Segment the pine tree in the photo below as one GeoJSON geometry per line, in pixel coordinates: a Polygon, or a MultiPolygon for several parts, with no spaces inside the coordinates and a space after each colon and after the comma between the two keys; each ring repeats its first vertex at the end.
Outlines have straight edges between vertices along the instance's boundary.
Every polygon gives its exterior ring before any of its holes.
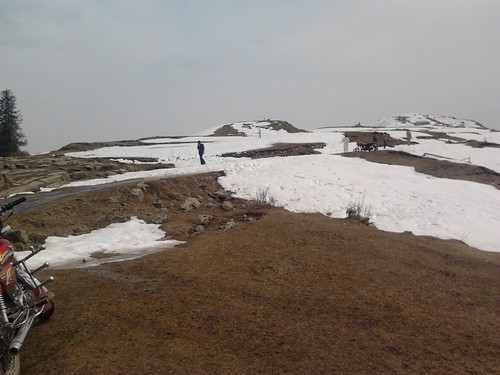
{"type": "Polygon", "coordinates": [[[20,151],[20,147],[28,144],[20,125],[22,122],[22,117],[20,113],[16,108],[16,98],[10,90],[5,90],[0,93],[0,156],[10,156],[20,151]]]}

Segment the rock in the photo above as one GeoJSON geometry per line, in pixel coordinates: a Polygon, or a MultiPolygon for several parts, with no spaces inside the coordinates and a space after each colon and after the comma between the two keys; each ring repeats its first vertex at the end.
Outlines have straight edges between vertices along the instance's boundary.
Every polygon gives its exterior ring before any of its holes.
{"type": "Polygon", "coordinates": [[[168,215],[164,214],[161,214],[161,215],[153,219],[152,222],[154,224],[158,224],[160,225],[168,221],[169,219],[168,215]]]}
{"type": "Polygon", "coordinates": [[[198,218],[198,222],[199,224],[204,226],[207,227],[211,221],[212,221],[214,217],[211,215],[199,215],[198,218]]]}
{"type": "MultiPolygon", "coordinates": [[[[113,175],[136,171],[173,168],[174,164],[146,164],[126,163],[108,158],[77,158],[58,153],[31,156],[27,155],[12,157],[0,157],[0,170],[4,172],[0,178],[1,189],[0,198],[21,192],[31,191],[35,192],[44,187],[56,188],[69,181],[86,180],[96,178],[103,178],[113,175]]],[[[150,192],[145,184],[141,187],[146,192],[150,192]]]]}
{"type": "Polygon", "coordinates": [[[212,198],[219,201],[223,201],[229,199],[231,193],[221,190],[218,191],[211,193],[210,191],[209,196],[212,198]]]}
{"type": "Polygon", "coordinates": [[[192,197],[188,198],[179,206],[186,211],[190,211],[194,209],[198,209],[201,205],[201,203],[198,199],[192,197]]]}
{"type": "Polygon", "coordinates": [[[168,194],[167,192],[167,197],[171,199],[180,200],[184,199],[184,195],[180,194],[182,193],[174,192],[169,192],[168,194]]]}
{"type": "Polygon", "coordinates": [[[153,202],[153,206],[156,208],[162,208],[163,204],[161,200],[157,200],[153,202]]]}
{"type": "Polygon", "coordinates": [[[228,222],[220,227],[220,230],[225,231],[229,230],[237,226],[237,223],[233,220],[235,219],[230,219],[228,222]]]}
{"type": "Polygon", "coordinates": [[[96,170],[103,171],[113,171],[117,169],[117,166],[116,166],[112,164],[97,164],[96,166],[96,170]]]}
{"type": "Polygon", "coordinates": [[[8,184],[12,183],[12,178],[9,173],[2,173],[2,177],[4,182],[7,184],[8,184]]]}
{"type": "Polygon", "coordinates": [[[136,186],[141,189],[144,193],[146,193],[150,191],[150,186],[144,182],[139,182],[136,186]]]}
{"type": "Polygon", "coordinates": [[[29,238],[24,230],[13,230],[8,233],[5,237],[10,241],[15,244],[21,244],[25,245],[29,242],[29,238]]]}
{"type": "Polygon", "coordinates": [[[197,225],[194,230],[194,233],[193,234],[197,235],[201,234],[205,231],[205,227],[202,225],[197,225]]]}
{"type": "Polygon", "coordinates": [[[81,171],[77,171],[71,174],[71,178],[74,180],[83,180],[88,178],[88,174],[85,172],[81,171]]]}
{"type": "Polygon", "coordinates": [[[138,198],[141,201],[145,200],[144,199],[144,194],[143,190],[139,188],[136,188],[131,190],[131,194],[138,198]]]}
{"type": "Polygon", "coordinates": [[[15,170],[16,168],[17,167],[13,164],[4,164],[4,169],[11,170],[15,170]]]}
{"type": "Polygon", "coordinates": [[[49,187],[52,185],[58,185],[64,182],[66,182],[70,180],[70,174],[64,171],[60,171],[62,172],[56,172],[48,174],[40,180],[41,184],[42,185],[46,185],[44,186],[49,187]]]}
{"type": "Polygon", "coordinates": [[[222,208],[226,211],[230,211],[234,210],[234,208],[233,204],[229,201],[224,201],[222,205],[222,208]]]}

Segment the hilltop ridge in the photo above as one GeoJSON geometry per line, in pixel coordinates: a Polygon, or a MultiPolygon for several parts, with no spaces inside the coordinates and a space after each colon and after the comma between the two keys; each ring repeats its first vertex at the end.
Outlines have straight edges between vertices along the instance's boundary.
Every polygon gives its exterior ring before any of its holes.
{"type": "Polygon", "coordinates": [[[446,116],[417,113],[409,113],[411,114],[397,115],[377,120],[372,126],[377,127],[398,127],[419,126],[417,127],[436,126],[452,127],[463,128],[473,128],[488,129],[478,122],[473,120],[459,119],[452,116],[446,116]]]}
{"type": "Polygon", "coordinates": [[[289,133],[307,133],[308,131],[296,128],[287,121],[266,119],[268,120],[251,121],[237,122],[211,128],[205,130],[194,135],[205,136],[255,136],[259,135],[259,132],[266,131],[283,131],[289,133]]]}
{"type": "MultiPolygon", "coordinates": [[[[409,114],[395,115],[379,119],[374,122],[363,124],[359,123],[348,126],[333,126],[319,127],[318,129],[334,127],[379,128],[418,128],[423,130],[428,129],[443,128],[466,128],[497,131],[489,128],[474,120],[462,119],[452,116],[436,115],[420,113],[407,113],[409,114]]],[[[213,127],[209,128],[197,133],[192,136],[259,136],[262,131],[283,131],[287,133],[307,133],[311,131],[302,129],[296,127],[289,122],[284,120],[277,120],[265,119],[267,120],[245,121],[241,121],[213,127]]]]}

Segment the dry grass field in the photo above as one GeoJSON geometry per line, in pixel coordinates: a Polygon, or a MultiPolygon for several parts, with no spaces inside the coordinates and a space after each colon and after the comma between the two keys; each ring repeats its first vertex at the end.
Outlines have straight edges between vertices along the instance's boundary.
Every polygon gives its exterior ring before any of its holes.
{"type": "Polygon", "coordinates": [[[50,288],[56,295],[56,312],[48,322],[33,327],[21,351],[23,374],[383,374],[391,373],[410,374],[500,374],[499,303],[500,258],[498,254],[476,250],[458,241],[447,241],[405,233],[389,233],[349,219],[333,219],[317,214],[297,214],[231,198],[235,210],[226,211],[218,204],[208,204],[210,195],[219,190],[216,173],[147,182],[150,191],[141,202],[129,192],[134,186],[127,185],[71,197],[14,216],[9,224],[25,229],[34,241],[50,234],[65,235],[82,233],[134,215],[149,221],[163,212],[169,218],[162,226],[173,238],[187,241],[184,245],[135,260],[79,269],[46,271],[57,278],[50,288]],[[200,196],[205,204],[195,211],[182,211],[178,205],[188,196],[200,196]],[[194,231],[202,214],[214,216],[202,233],[194,231]],[[227,232],[220,230],[231,218],[238,224],[227,232]],[[160,199],[164,208],[152,207],[160,199]]]}

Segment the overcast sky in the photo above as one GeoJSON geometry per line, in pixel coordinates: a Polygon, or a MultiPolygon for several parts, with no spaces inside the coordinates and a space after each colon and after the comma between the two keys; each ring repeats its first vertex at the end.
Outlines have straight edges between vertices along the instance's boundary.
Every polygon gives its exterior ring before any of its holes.
{"type": "Polygon", "coordinates": [[[475,120],[490,128],[500,129],[500,0],[236,0],[79,0],[0,0],[0,90],[12,89],[24,119],[22,126],[28,140],[28,150],[32,153],[55,150],[69,143],[133,139],[152,136],[189,135],[211,127],[238,121],[268,118],[285,120],[300,128],[311,129],[328,126],[367,124],[388,116],[417,112],[475,120]]]}

